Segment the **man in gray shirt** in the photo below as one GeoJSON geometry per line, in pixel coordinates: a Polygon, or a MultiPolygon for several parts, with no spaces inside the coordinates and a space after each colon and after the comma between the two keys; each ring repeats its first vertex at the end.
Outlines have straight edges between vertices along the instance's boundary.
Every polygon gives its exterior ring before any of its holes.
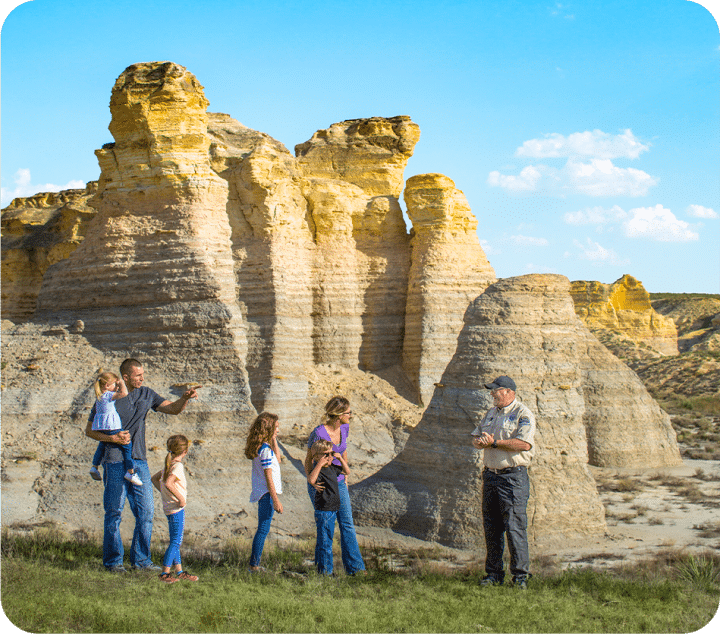
{"type": "Polygon", "coordinates": [[[480,585],[502,585],[505,574],[502,559],[506,535],[511,558],[510,567],[514,584],[521,589],[526,589],[530,577],[526,511],[529,494],[529,482],[527,470],[534,452],[534,437],[536,426],[534,415],[527,407],[515,398],[516,384],[510,377],[501,376],[484,386],[490,390],[495,404],[485,415],[473,433],[473,446],[477,449],[483,449],[483,522],[487,552],[485,568],[486,575],[480,585]]]}

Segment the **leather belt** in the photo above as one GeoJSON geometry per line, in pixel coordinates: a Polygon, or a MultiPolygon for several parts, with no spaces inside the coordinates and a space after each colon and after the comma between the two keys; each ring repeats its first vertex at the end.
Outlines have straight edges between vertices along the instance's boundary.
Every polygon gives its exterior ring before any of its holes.
{"type": "Polygon", "coordinates": [[[504,474],[519,471],[526,468],[523,464],[519,466],[512,467],[501,469],[496,469],[488,467],[484,467],[483,469],[491,472],[495,474],[504,474]]]}

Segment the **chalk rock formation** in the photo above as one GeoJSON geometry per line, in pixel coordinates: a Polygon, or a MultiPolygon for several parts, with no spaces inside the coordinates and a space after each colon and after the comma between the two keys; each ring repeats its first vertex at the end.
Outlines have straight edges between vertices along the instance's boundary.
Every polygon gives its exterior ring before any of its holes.
{"type": "Polygon", "coordinates": [[[636,374],[620,361],[589,332],[585,334],[587,353],[580,359],[584,378],[583,393],[586,407],[583,419],[587,430],[589,462],[594,466],[620,468],[647,468],[678,465],[682,463],[675,433],[669,417],[650,395],[636,374]]]}
{"type": "Polygon", "coordinates": [[[535,412],[538,424],[533,465],[531,469],[531,496],[528,508],[529,535],[532,540],[545,535],[568,537],[600,534],[605,530],[604,512],[593,480],[587,469],[587,443],[583,421],[582,369],[576,361],[584,351],[580,325],[573,312],[566,279],[559,276],[527,276],[502,280],[488,287],[468,308],[455,352],[419,425],[413,430],[403,451],[379,473],[351,488],[358,521],[382,525],[461,548],[477,544],[482,535],[482,454],[471,447],[469,434],[491,403],[483,383],[505,373],[513,377],[518,385],[518,397],[535,412]]]}
{"type": "Polygon", "coordinates": [[[369,197],[382,196],[399,196],[403,187],[403,173],[406,165],[420,136],[420,128],[405,115],[391,118],[374,117],[367,119],[356,119],[334,124],[330,128],[316,132],[310,140],[295,147],[296,155],[307,177],[339,179],[361,188],[369,197]]]}
{"type": "Polygon", "coordinates": [[[468,308],[455,352],[420,423],[411,433],[403,451],[378,473],[351,488],[358,521],[389,527],[454,546],[467,546],[476,543],[482,533],[481,492],[481,456],[469,444],[469,432],[491,404],[483,383],[503,373],[512,376],[518,385],[518,396],[537,416],[536,454],[530,471],[532,486],[528,512],[530,538],[594,535],[604,531],[604,513],[593,480],[587,469],[589,447],[603,459],[603,466],[657,466],[680,463],[679,454],[667,416],[662,415],[649,397],[632,404],[635,412],[628,413],[630,401],[609,400],[609,394],[598,389],[602,379],[610,390],[614,385],[635,399],[645,391],[637,378],[611,354],[601,355],[603,349],[575,315],[568,278],[555,275],[529,275],[500,281],[488,287],[468,308]],[[615,445],[607,436],[622,437],[627,449],[615,445]],[[662,443],[664,451],[654,449],[662,443]]]}
{"type": "Polygon", "coordinates": [[[408,213],[413,225],[411,244],[412,250],[412,262],[409,275],[403,355],[403,365],[408,375],[413,378],[422,403],[429,404],[434,388],[457,347],[457,338],[462,328],[464,311],[471,301],[496,279],[494,271],[481,248],[476,231],[477,222],[463,193],[455,187],[452,180],[440,174],[426,174],[408,178],[404,195],[408,213]]]}
{"type": "Polygon", "coordinates": [[[629,275],[625,275],[611,285],[598,282],[576,281],[572,283],[571,292],[575,305],[576,313],[591,329],[602,328],[614,331],[638,343],[643,343],[664,355],[674,355],[678,354],[677,331],[673,321],[656,312],[651,305],[649,295],[640,281],[629,275]]]}
{"type": "Polygon", "coordinates": [[[229,189],[226,210],[231,229],[231,239],[235,273],[235,294],[247,326],[248,355],[247,364],[253,403],[258,411],[265,409],[275,412],[282,418],[298,411],[307,399],[306,366],[312,362],[312,257],[315,249],[307,203],[302,191],[302,174],[295,159],[284,146],[267,135],[250,129],[224,114],[209,114],[208,132],[213,140],[210,146],[211,163],[215,171],[228,182],[229,189]]]}
{"type": "Polygon", "coordinates": [[[305,193],[314,222],[317,247],[314,307],[314,362],[356,364],[362,369],[375,370],[395,364],[402,349],[408,271],[410,260],[409,242],[398,198],[402,189],[404,169],[420,135],[419,127],[406,116],[345,121],[315,133],[311,139],[295,148],[298,162],[307,180],[305,193]],[[333,334],[345,331],[344,338],[333,334]]]}
{"type": "Polygon", "coordinates": [[[408,239],[397,196],[402,186],[402,172],[420,132],[408,117],[376,118],[336,124],[297,148],[297,160],[281,144],[262,134],[250,130],[225,115],[209,115],[209,129],[213,142],[210,147],[212,167],[229,183],[227,211],[231,226],[238,300],[248,323],[248,368],[255,407],[294,414],[307,397],[306,366],[315,363],[337,363],[351,368],[378,369],[396,364],[402,344],[409,249],[408,239]]]}
{"type": "Polygon", "coordinates": [[[102,168],[97,195],[90,203],[99,211],[82,244],[68,258],[48,269],[39,297],[36,317],[64,315],[85,321],[87,338],[100,347],[138,351],[171,359],[179,378],[202,380],[220,375],[234,377],[237,400],[247,403],[245,326],[236,299],[230,231],[226,210],[228,184],[211,169],[208,156],[207,101],[199,82],[183,68],[168,62],[132,65],[121,74],[112,90],[110,131],[116,141],[95,152],[102,168]]]}
{"type": "Polygon", "coordinates": [[[29,319],[36,310],[36,302],[46,270],[52,265],[68,257],[84,239],[88,224],[97,212],[87,204],[97,189],[97,182],[89,182],[84,190],[67,190],[57,193],[44,193],[25,198],[15,198],[2,214],[2,318],[17,321],[29,319]]]}

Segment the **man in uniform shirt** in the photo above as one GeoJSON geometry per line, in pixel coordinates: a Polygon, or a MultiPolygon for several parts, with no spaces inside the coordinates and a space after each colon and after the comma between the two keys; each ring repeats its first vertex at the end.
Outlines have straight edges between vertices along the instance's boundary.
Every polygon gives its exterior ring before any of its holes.
{"type": "Polygon", "coordinates": [[[501,376],[484,386],[490,390],[495,405],[485,415],[473,433],[473,446],[477,449],[483,449],[483,521],[487,551],[485,569],[486,575],[480,585],[501,585],[504,581],[505,572],[503,566],[504,539],[506,534],[511,558],[510,569],[516,586],[525,590],[530,576],[526,510],[529,493],[529,483],[527,468],[532,458],[536,425],[534,416],[528,408],[515,398],[516,384],[509,376],[501,376]]]}

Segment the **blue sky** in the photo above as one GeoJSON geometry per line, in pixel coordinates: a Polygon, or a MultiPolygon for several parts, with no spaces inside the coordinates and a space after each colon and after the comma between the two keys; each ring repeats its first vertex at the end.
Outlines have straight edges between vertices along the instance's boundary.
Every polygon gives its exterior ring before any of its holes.
{"type": "Polygon", "coordinates": [[[2,207],[16,196],[80,186],[100,175],[93,151],[111,140],[109,102],[113,82],[129,64],[167,59],[185,66],[204,85],[211,112],[225,112],[247,126],[270,134],[290,149],[335,122],[358,117],[410,115],[423,133],[404,175],[438,172],[450,177],[466,196],[478,221],[478,235],[499,278],[539,271],[610,283],[629,272],[650,291],[720,293],[720,32],[711,12],[691,0],[598,1],[318,0],[99,1],[32,0],[16,7],[5,20],[0,37],[2,207]]]}

